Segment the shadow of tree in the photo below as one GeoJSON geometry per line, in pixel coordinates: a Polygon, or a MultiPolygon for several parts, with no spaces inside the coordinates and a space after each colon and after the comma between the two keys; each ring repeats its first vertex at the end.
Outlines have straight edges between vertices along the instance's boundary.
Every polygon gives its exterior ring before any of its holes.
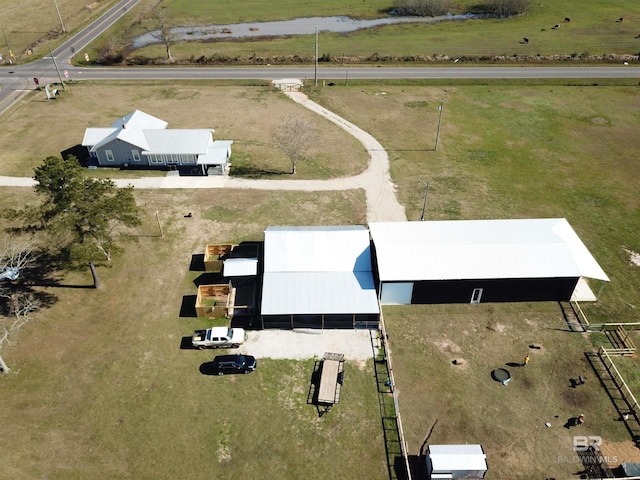
{"type": "Polygon", "coordinates": [[[242,165],[238,166],[235,166],[231,168],[230,176],[242,177],[256,179],[273,176],[291,175],[291,171],[272,170],[249,166],[250,165],[242,165]]]}

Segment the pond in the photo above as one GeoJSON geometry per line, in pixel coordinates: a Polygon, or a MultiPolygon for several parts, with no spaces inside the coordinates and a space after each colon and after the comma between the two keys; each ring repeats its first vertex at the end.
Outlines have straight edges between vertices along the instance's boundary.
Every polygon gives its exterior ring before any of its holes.
{"type": "MultiPolygon", "coordinates": [[[[321,32],[345,33],[385,25],[405,23],[435,23],[443,21],[458,21],[484,17],[483,15],[470,14],[450,15],[431,17],[407,17],[395,16],[365,20],[358,20],[344,16],[299,18],[285,21],[258,22],[222,25],[215,25],[171,28],[171,34],[179,41],[198,41],[229,38],[242,38],[315,34],[316,28],[321,32]]],[[[133,48],[139,48],[152,44],[161,42],[159,31],[152,31],[133,39],[133,48]]]]}

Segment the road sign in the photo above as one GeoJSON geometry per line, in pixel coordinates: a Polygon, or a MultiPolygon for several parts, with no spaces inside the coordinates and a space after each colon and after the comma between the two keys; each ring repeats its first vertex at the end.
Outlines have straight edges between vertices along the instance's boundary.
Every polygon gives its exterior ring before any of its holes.
{"type": "Polygon", "coordinates": [[[34,77],[33,80],[36,86],[39,86],[39,79],[36,77],[34,77]]]}
{"type": "Polygon", "coordinates": [[[64,70],[64,74],[65,78],[69,79],[67,78],[69,78],[69,74],[68,70],[64,70]]]}

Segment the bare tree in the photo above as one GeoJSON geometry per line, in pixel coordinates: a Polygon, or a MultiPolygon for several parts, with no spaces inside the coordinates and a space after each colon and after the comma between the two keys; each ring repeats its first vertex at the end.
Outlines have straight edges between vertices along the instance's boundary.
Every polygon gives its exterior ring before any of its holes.
{"type": "Polygon", "coordinates": [[[5,281],[13,281],[17,279],[23,270],[33,267],[36,257],[34,250],[34,245],[31,240],[21,237],[7,237],[0,246],[0,282],[5,281]]]}
{"type": "Polygon", "coordinates": [[[24,271],[34,266],[36,258],[33,244],[30,240],[19,237],[10,237],[5,239],[0,249],[0,297],[3,301],[4,315],[0,317],[0,367],[1,373],[8,373],[9,369],[1,355],[3,349],[11,343],[11,338],[30,318],[30,313],[40,308],[40,302],[30,293],[22,291],[15,291],[13,281],[17,280],[24,271]]]}
{"type": "Polygon", "coordinates": [[[288,158],[291,164],[291,174],[295,174],[297,165],[300,161],[304,159],[308,150],[316,140],[317,136],[313,128],[304,120],[288,117],[273,135],[273,139],[277,148],[283,152],[288,158]]]}
{"type": "Polygon", "coordinates": [[[393,8],[398,14],[408,16],[440,16],[445,15],[453,10],[453,4],[452,0],[394,0],[393,8]]]}
{"type": "Polygon", "coordinates": [[[159,41],[164,45],[166,50],[167,60],[172,61],[172,58],[170,48],[175,40],[175,35],[171,32],[171,28],[167,21],[165,14],[158,8],[157,8],[152,11],[153,16],[157,22],[159,29],[156,31],[151,33],[152,36],[159,41]]]}
{"type": "Polygon", "coordinates": [[[6,364],[2,357],[2,353],[6,347],[10,345],[13,336],[31,319],[30,314],[39,309],[41,305],[38,299],[36,299],[32,293],[24,292],[13,292],[4,285],[0,289],[0,296],[6,300],[6,316],[0,317],[0,373],[9,373],[10,369],[6,364]]]}
{"type": "Polygon", "coordinates": [[[487,11],[502,18],[519,15],[526,12],[530,5],[530,0],[487,0],[485,3],[487,11]]]}

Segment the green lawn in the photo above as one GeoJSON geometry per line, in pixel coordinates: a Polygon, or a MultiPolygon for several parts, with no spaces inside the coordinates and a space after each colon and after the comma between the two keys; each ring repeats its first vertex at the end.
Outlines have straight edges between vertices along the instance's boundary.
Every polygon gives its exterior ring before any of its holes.
{"type": "MultiPolygon", "coordinates": [[[[136,191],[145,214],[138,244],[129,245],[125,256],[99,269],[103,290],[76,288],[92,284],[88,270],[58,277],[62,286],[36,289],[48,295],[52,305],[35,315],[3,356],[15,374],[2,378],[3,404],[0,419],[8,449],[0,478],[170,478],[251,477],[273,470],[278,478],[316,478],[353,470],[353,478],[386,478],[387,466],[372,364],[348,364],[344,401],[322,420],[306,402],[311,362],[263,361],[253,375],[219,379],[200,374],[199,367],[211,357],[210,352],[180,350],[180,340],[203,322],[179,316],[183,295],[195,295],[196,272],[188,272],[192,254],[203,253],[206,244],[260,240],[267,225],[337,225],[366,223],[364,192],[162,191],[136,191]],[[155,212],[159,212],[166,237],[159,238],[155,212]]],[[[491,82],[486,85],[352,82],[309,92],[313,99],[369,132],[389,150],[392,176],[410,220],[421,216],[425,180],[430,183],[426,219],[566,217],[611,278],[598,304],[582,305],[591,321],[638,321],[640,268],[630,264],[626,248],[639,252],[640,200],[637,187],[638,147],[634,140],[640,104],[635,86],[522,82],[491,82]],[[441,98],[444,104],[438,150],[433,152],[441,98]]],[[[563,331],[563,317],[555,303],[530,304],[384,307],[409,453],[416,456],[436,419],[431,442],[481,442],[489,454],[491,478],[567,478],[579,467],[557,456],[571,456],[571,437],[577,432],[562,427],[567,418],[583,412],[588,420],[579,434],[601,435],[610,446],[624,445],[630,441],[610,401],[585,362],[584,353],[607,340],[596,334],[592,339],[563,331]],[[513,366],[513,382],[505,388],[490,379],[491,369],[522,359],[529,352],[533,360],[527,370],[513,366]],[[571,389],[568,380],[582,373],[588,378],[585,388],[571,389]],[[450,362],[460,357],[468,362],[459,368],[450,362]],[[528,351],[533,342],[542,344],[542,351],[528,351]]],[[[28,176],[41,159],[80,139],[85,126],[107,125],[126,106],[150,111],[179,127],[206,120],[222,137],[241,140],[234,147],[249,165],[284,168],[271,154],[265,121],[287,112],[303,114],[301,108],[265,87],[180,84],[171,87],[137,82],[98,86],[117,99],[105,109],[78,110],[81,104],[94,101],[96,85],[80,85],[54,105],[30,97],[8,113],[13,132],[30,131],[43,142],[17,151],[14,144],[3,143],[2,172],[28,176]],[[71,122],[48,147],[32,120],[41,117],[47,134],[55,133],[60,112],[68,114],[71,122]],[[242,109],[210,107],[241,105],[242,109]]],[[[308,166],[300,178],[325,178],[324,170],[353,174],[363,168],[367,155],[337,128],[326,133],[332,154],[321,148],[315,153],[323,167],[308,166]]],[[[34,201],[29,189],[3,188],[4,205],[17,206],[34,201]]],[[[619,361],[635,393],[640,394],[635,357],[619,361]]]]}
{"type": "MultiPolygon", "coordinates": [[[[585,57],[618,54],[636,55],[640,50],[640,42],[636,37],[640,20],[640,5],[622,0],[607,1],[592,0],[578,4],[569,0],[559,0],[550,4],[533,2],[526,14],[508,19],[481,19],[430,24],[418,23],[386,26],[348,33],[321,32],[319,39],[319,54],[339,63],[367,63],[417,61],[431,61],[436,57],[445,62],[458,58],[467,61],[539,61],[542,56],[547,61],[556,61],[555,57],[585,57]],[[615,22],[620,17],[624,18],[623,22],[615,22]]],[[[191,2],[175,0],[163,3],[166,15],[175,26],[197,26],[260,22],[318,16],[346,15],[356,18],[372,18],[384,16],[393,3],[377,0],[356,4],[333,1],[313,4],[284,0],[276,6],[253,0],[240,9],[229,8],[229,3],[191,2]]],[[[313,60],[314,32],[306,36],[242,40],[226,40],[207,42],[178,42],[171,48],[174,62],[187,63],[199,58],[220,63],[296,63],[313,60]]],[[[123,50],[127,58],[141,57],[162,59],[165,54],[162,46],[156,45],[132,51],[126,47],[131,38],[158,27],[142,7],[135,14],[120,22],[116,28],[93,46],[93,59],[106,40],[123,50]]],[[[465,13],[478,3],[466,0],[456,4],[453,13],[465,13]]]]}

